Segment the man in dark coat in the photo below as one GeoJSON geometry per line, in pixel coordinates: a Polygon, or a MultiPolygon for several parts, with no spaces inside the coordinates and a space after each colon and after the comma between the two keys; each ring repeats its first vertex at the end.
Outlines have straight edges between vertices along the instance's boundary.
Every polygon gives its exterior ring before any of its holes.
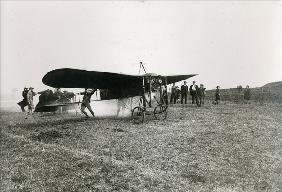
{"type": "Polygon", "coordinates": [[[184,83],[181,87],[181,104],[183,104],[183,98],[185,100],[185,104],[187,104],[188,89],[188,86],[185,84],[188,82],[184,81],[184,83]]]}
{"type": "Polygon", "coordinates": [[[250,89],[248,85],[247,85],[244,91],[244,99],[246,100],[250,100],[250,89]]]}
{"type": "Polygon", "coordinates": [[[177,92],[176,87],[174,82],[171,88],[171,92],[170,101],[171,104],[173,102],[175,105],[177,97],[176,93],[177,95],[176,90],[177,92]]]}
{"type": "Polygon", "coordinates": [[[195,104],[195,100],[197,105],[199,105],[198,98],[197,94],[198,86],[197,86],[195,81],[193,81],[193,83],[189,88],[190,94],[192,97],[192,104],[195,104]]]}
{"type": "Polygon", "coordinates": [[[25,87],[22,93],[23,99],[23,100],[18,103],[17,103],[21,108],[22,112],[26,112],[25,111],[24,107],[28,105],[27,95],[28,91],[28,88],[25,87]]]}
{"type": "Polygon", "coordinates": [[[205,96],[206,92],[205,94],[206,87],[205,89],[203,84],[200,84],[200,88],[199,86],[197,95],[199,99],[199,105],[200,107],[203,103],[204,105],[205,96]]]}
{"type": "Polygon", "coordinates": [[[162,104],[168,105],[168,99],[167,86],[164,86],[162,92],[162,104]]]}
{"type": "Polygon", "coordinates": [[[216,87],[215,96],[215,104],[218,105],[220,100],[220,87],[218,86],[216,87]]]}

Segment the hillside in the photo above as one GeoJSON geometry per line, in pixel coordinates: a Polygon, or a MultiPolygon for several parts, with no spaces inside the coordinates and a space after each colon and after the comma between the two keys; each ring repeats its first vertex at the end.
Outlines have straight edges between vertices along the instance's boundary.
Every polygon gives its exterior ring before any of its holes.
{"type": "Polygon", "coordinates": [[[268,87],[273,88],[280,87],[281,89],[282,85],[282,81],[277,81],[279,82],[272,82],[265,85],[262,87],[268,87]]]}
{"type": "MultiPolygon", "coordinates": [[[[261,87],[251,88],[250,87],[251,96],[250,100],[260,102],[277,102],[281,103],[282,101],[282,81],[278,81],[280,82],[275,82],[269,83],[261,87]]],[[[220,89],[221,99],[224,101],[243,102],[244,100],[244,92],[245,88],[241,89],[235,88],[232,88],[228,89],[220,89]]],[[[207,90],[206,95],[206,99],[209,100],[214,100],[215,89],[211,90],[207,90]]]]}

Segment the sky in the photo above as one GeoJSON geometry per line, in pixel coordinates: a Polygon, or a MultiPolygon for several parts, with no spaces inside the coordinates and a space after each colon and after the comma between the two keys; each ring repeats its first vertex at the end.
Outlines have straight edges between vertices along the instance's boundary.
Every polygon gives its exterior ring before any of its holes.
{"type": "Polygon", "coordinates": [[[15,91],[20,91],[25,87],[33,86],[36,92],[48,88],[42,82],[42,77],[49,71],[59,68],[74,68],[99,71],[105,71],[137,75],[140,61],[144,62],[147,72],[175,75],[180,74],[198,74],[198,76],[188,80],[188,85],[195,79],[198,84],[203,83],[207,89],[212,89],[219,85],[223,88],[230,88],[238,85],[254,87],[258,87],[270,82],[282,80],[282,3],[277,1],[139,1],[51,1],[1,1],[1,95],[15,91]]]}

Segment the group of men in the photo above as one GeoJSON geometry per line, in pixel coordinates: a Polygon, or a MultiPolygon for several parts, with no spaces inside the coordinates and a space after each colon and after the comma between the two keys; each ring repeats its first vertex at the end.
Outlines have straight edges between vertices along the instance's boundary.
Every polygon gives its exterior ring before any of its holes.
{"type": "Polygon", "coordinates": [[[32,114],[34,106],[33,103],[33,97],[38,93],[34,92],[34,88],[33,87],[27,88],[25,87],[22,93],[23,98],[24,99],[17,104],[21,107],[22,112],[25,112],[25,107],[28,106],[28,113],[32,114]]]}
{"type": "MultiPolygon", "coordinates": [[[[176,87],[174,83],[172,86],[171,91],[170,103],[174,103],[175,104],[181,95],[181,104],[185,103],[186,105],[187,103],[187,98],[189,93],[190,93],[192,100],[192,104],[197,104],[195,105],[199,106],[203,105],[205,101],[206,89],[203,84],[200,84],[200,87],[199,87],[194,80],[193,83],[188,89],[187,83],[185,80],[184,83],[181,87],[181,89],[179,89],[177,85],[176,87]]],[[[213,104],[218,105],[220,100],[221,100],[220,91],[220,87],[216,85],[216,89],[214,95],[214,101],[212,102],[213,104]]],[[[248,87],[248,84],[244,90],[244,99],[245,101],[250,100],[251,95],[249,85],[248,87]]]]}
{"type": "Polygon", "coordinates": [[[192,98],[192,104],[196,104],[198,106],[202,106],[200,105],[204,104],[206,91],[205,93],[205,91],[206,89],[203,84],[200,84],[200,87],[197,85],[195,81],[193,81],[193,84],[188,88],[187,82],[185,80],[183,86],[182,84],[180,91],[177,85],[176,87],[174,82],[171,89],[171,92],[170,103],[174,103],[174,105],[179,98],[180,95],[181,97],[181,104],[185,103],[186,105],[187,103],[187,99],[189,94],[189,92],[192,98]]]}
{"type": "MultiPolygon", "coordinates": [[[[32,114],[34,109],[33,98],[37,93],[35,92],[33,87],[30,87],[29,89],[25,87],[22,93],[23,98],[24,99],[17,104],[21,107],[22,112],[25,112],[25,107],[28,106],[28,114],[32,114]]],[[[91,89],[85,88],[85,91],[76,94],[83,95],[83,98],[81,104],[81,111],[87,118],[89,117],[85,110],[86,107],[89,110],[93,117],[95,117],[94,113],[91,107],[90,103],[92,95],[94,94],[97,89],[91,89]]],[[[51,91],[51,92],[53,91],[49,90],[47,91],[51,91]]],[[[56,90],[59,91],[59,89],[56,90]]],[[[41,92],[38,93],[41,94],[41,92]]]]}

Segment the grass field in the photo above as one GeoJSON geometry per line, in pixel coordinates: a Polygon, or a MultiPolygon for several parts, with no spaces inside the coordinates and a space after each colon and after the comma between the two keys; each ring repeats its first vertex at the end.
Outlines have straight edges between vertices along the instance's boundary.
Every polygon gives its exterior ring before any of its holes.
{"type": "Polygon", "coordinates": [[[227,103],[216,106],[208,105],[198,108],[190,105],[186,106],[177,105],[169,108],[168,120],[164,121],[155,121],[153,117],[148,117],[145,123],[138,125],[134,124],[128,119],[87,119],[71,114],[63,114],[50,115],[34,114],[26,119],[26,115],[22,113],[1,113],[1,174],[0,191],[88,191],[230,191],[282,191],[282,104],[237,104],[227,103]]]}

